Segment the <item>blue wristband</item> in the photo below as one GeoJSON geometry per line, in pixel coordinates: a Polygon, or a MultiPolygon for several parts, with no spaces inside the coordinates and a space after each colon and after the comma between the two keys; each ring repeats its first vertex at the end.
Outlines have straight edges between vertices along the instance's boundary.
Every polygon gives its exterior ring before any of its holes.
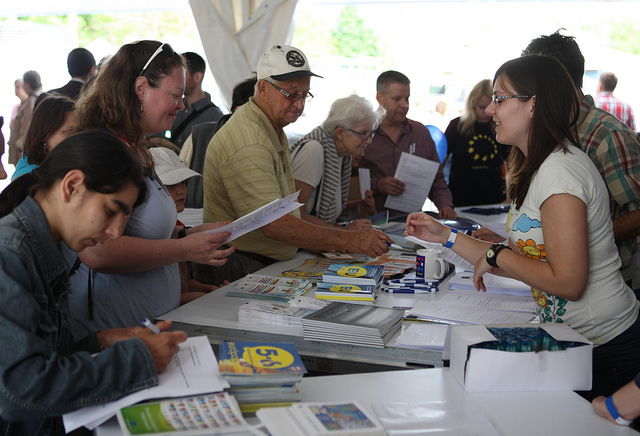
{"type": "Polygon", "coordinates": [[[618,425],[629,426],[632,422],[621,417],[614,404],[612,399],[612,395],[605,400],[605,404],[607,408],[607,409],[618,425]]]}
{"type": "Polygon", "coordinates": [[[454,228],[451,228],[451,231],[447,241],[444,246],[445,247],[447,248],[451,248],[455,242],[456,240],[458,231],[454,228]]]}

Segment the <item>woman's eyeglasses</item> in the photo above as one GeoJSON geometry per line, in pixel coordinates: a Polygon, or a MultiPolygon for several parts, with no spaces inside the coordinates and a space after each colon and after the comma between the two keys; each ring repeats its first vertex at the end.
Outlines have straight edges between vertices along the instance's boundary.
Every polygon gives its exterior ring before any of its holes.
{"type": "Polygon", "coordinates": [[[142,69],[139,75],[139,76],[143,76],[144,73],[151,63],[159,54],[163,52],[166,56],[170,57],[174,55],[174,51],[170,45],[166,43],[162,43],[151,56],[142,69]]]}
{"type": "Polygon", "coordinates": [[[530,95],[505,95],[503,96],[493,95],[492,98],[493,103],[497,106],[501,101],[502,100],[514,98],[531,98],[534,96],[530,95]]]}
{"type": "Polygon", "coordinates": [[[364,141],[366,141],[374,137],[375,133],[376,132],[359,132],[352,129],[347,128],[346,130],[348,130],[358,137],[364,141]]]}

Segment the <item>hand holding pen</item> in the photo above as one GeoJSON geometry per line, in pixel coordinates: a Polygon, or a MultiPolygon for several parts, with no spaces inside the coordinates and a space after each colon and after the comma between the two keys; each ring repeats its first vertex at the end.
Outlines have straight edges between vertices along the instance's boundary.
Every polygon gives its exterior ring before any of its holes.
{"type": "Polygon", "coordinates": [[[180,331],[170,332],[167,331],[172,324],[171,320],[161,321],[154,325],[153,323],[146,319],[142,321],[146,328],[141,331],[137,337],[146,345],[150,352],[152,357],[158,374],[162,373],[173,358],[180,350],[179,344],[187,340],[187,336],[185,332],[180,331]]]}

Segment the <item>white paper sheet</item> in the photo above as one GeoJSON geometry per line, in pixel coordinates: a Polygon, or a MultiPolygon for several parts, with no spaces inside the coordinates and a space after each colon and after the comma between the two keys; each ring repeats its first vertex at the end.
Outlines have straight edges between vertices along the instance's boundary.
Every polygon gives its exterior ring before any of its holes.
{"type": "Polygon", "coordinates": [[[440,301],[428,301],[418,300],[410,313],[420,318],[440,322],[464,324],[524,324],[529,322],[536,316],[530,313],[496,310],[472,306],[461,306],[456,304],[440,301]]]}
{"type": "Polygon", "coordinates": [[[207,234],[216,234],[229,231],[232,235],[223,243],[227,243],[245,234],[272,222],[290,212],[304,205],[300,203],[296,202],[300,191],[281,199],[277,199],[263,206],[225,226],[206,231],[207,234]]]}
{"type": "Polygon", "coordinates": [[[101,405],[84,408],[64,415],[63,418],[66,431],[69,432],[77,428],[84,426],[92,430],[114,415],[119,409],[150,398],[177,397],[207,393],[220,392],[229,385],[219,371],[218,363],[208,339],[206,336],[188,338],[186,342],[180,344],[180,350],[164,372],[159,375],[159,384],[154,387],[139,391],[115,401],[101,405]]]}
{"type": "Polygon", "coordinates": [[[358,168],[359,178],[360,198],[363,199],[365,198],[365,190],[371,190],[371,186],[370,169],[366,168],[358,168]]]}
{"type": "Polygon", "coordinates": [[[437,350],[442,350],[444,346],[447,331],[449,327],[447,325],[431,323],[413,322],[402,333],[395,341],[395,346],[406,348],[437,350]]]}
{"type": "Polygon", "coordinates": [[[536,302],[532,299],[531,295],[527,296],[519,296],[499,294],[492,294],[483,292],[479,292],[475,290],[457,290],[448,293],[442,297],[441,301],[459,305],[480,307],[489,309],[493,309],[520,312],[536,313],[536,302]]]}
{"type": "Polygon", "coordinates": [[[475,404],[468,400],[457,400],[453,401],[390,403],[377,403],[372,405],[374,411],[389,436],[443,435],[454,436],[496,436],[500,435],[491,422],[475,404]]]}
{"type": "Polygon", "coordinates": [[[408,213],[421,211],[432,185],[440,165],[440,163],[403,152],[399,160],[394,177],[395,178],[405,183],[405,191],[400,196],[388,195],[384,206],[385,208],[399,210],[408,213]]]}

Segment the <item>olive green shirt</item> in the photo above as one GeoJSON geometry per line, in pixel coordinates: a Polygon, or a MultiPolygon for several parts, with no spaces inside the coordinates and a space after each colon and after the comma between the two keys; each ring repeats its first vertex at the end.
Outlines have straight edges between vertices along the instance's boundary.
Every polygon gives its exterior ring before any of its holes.
{"type": "MultiPolygon", "coordinates": [[[[289,147],[286,135],[282,131],[279,136],[267,117],[251,98],[249,102],[240,107],[210,142],[206,154],[204,168],[204,222],[222,222],[233,221],[276,199],[282,198],[295,192],[295,186],[289,161],[289,147]]],[[[232,242],[239,250],[255,253],[280,261],[292,258],[297,251],[296,247],[269,238],[259,229],[240,237],[232,242]]],[[[298,209],[289,213],[299,219],[301,214],[298,209]]]]}

